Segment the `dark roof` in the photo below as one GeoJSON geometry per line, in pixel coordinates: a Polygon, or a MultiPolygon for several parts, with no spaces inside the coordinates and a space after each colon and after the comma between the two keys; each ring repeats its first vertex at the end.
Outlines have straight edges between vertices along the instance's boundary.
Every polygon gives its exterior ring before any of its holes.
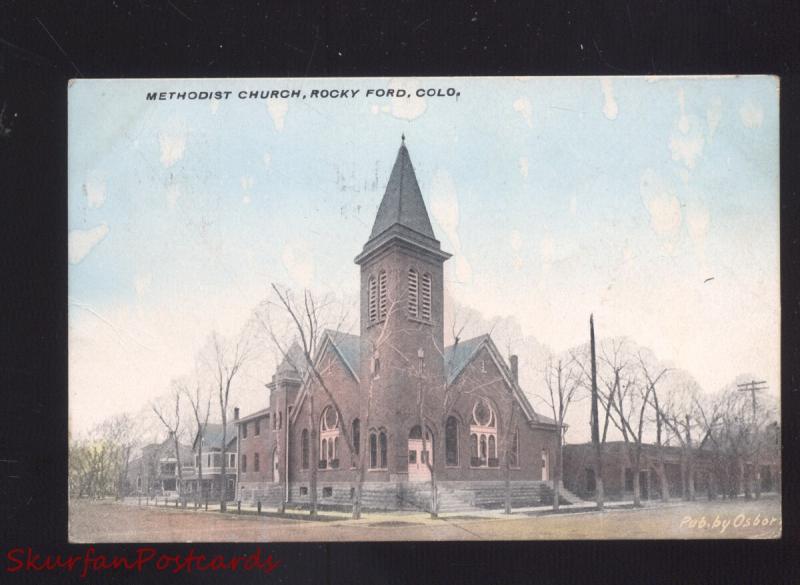
{"type": "Polygon", "coordinates": [[[346,333],[336,330],[326,330],[325,334],[327,335],[346,363],[357,377],[359,372],[360,362],[360,336],[346,333]]]}
{"type": "Polygon", "coordinates": [[[457,345],[450,346],[445,348],[444,357],[448,384],[452,382],[469,362],[472,356],[478,348],[489,336],[485,334],[474,338],[463,341],[459,341],[457,345]]]}
{"type": "MultiPolygon", "coordinates": [[[[204,446],[212,448],[221,448],[222,436],[223,427],[221,423],[208,423],[203,434],[203,438],[205,439],[204,446]]],[[[229,442],[237,437],[237,433],[233,422],[229,422],[227,425],[226,434],[226,440],[229,442]]]]}
{"type": "Polygon", "coordinates": [[[255,419],[260,417],[265,416],[270,413],[270,409],[268,406],[267,408],[259,410],[248,415],[240,417],[239,419],[233,421],[233,424],[237,424],[255,419]]]}
{"type": "Polygon", "coordinates": [[[403,142],[399,150],[382,200],[371,232],[370,239],[375,238],[395,224],[399,224],[430,238],[435,239],[433,231],[407,148],[403,142]]]}
{"type": "Polygon", "coordinates": [[[300,375],[306,371],[308,367],[306,361],[305,356],[302,349],[296,341],[294,341],[287,351],[283,359],[276,369],[276,373],[285,375],[294,373],[300,375]]]}

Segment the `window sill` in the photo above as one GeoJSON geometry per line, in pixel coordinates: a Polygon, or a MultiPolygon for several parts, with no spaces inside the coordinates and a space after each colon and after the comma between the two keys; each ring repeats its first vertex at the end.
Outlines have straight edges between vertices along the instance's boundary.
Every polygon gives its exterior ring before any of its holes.
{"type": "Polygon", "coordinates": [[[433,324],[432,320],[426,320],[418,317],[408,316],[408,320],[413,322],[418,323],[423,325],[432,326],[433,324]]]}
{"type": "Polygon", "coordinates": [[[367,330],[375,326],[381,325],[385,322],[385,318],[383,319],[382,319],[370,322],[367,326],[367,330]]]}
{"type": "Polygon", "coordinates": [[[381,468],[375,467],[377,468],[369,468],[368,467],[367,472],[384,472],[388,471],[388,467],[381,468]]]}

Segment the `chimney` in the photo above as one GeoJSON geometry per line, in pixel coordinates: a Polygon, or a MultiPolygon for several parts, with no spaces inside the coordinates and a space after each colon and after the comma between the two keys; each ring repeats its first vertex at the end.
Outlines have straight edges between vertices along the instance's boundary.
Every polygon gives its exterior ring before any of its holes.
{"type": "Polygon", "coordinates": [[[514,384],[518,385],[518,355],[511,355],[509,357],[511,372],[512,377],[514,384]]]}
{"type": "Polygon", "coordinates": [[[234,409],[234,420],[238,420],[239,418],[239,409],[240,408],[236,407],[234,409]]]}

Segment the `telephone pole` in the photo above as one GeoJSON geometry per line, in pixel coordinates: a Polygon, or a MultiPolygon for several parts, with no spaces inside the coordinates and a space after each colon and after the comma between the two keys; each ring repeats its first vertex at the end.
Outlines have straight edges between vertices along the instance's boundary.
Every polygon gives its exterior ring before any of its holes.
{"type": "MultiPolygon", "coordinates": [[[[768,389],[766,381],[760,381],[752,380],[749,382],[737,384],[737,390],[743,392],[750,392],[752,400],[752,425],[753,455],[752,465],[756,498],[760,498],[761,484],[761,477],[759,465],[759,445],[757,429],[757,403],[756,392],[768,389]]],[[[745,497],[749,499],[749,491],[745,490],[745,497]]]]}
{"type": "Polygon", "coordinates": [[[737,389],[740,391],[747,391],[751,392],[752,400],[753,424],[755,428],[756,422],[757,400],[755,392],[765,390],[768,388],[766,381],[759,381],[753,380],[749,382],[737,384],[737,389]]]}

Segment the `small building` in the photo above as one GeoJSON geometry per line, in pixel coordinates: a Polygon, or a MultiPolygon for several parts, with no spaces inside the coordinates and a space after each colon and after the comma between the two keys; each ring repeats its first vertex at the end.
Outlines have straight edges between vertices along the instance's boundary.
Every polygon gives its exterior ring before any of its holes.
{"type": "MultiPolygon", "coordinates": [[[[178,463],[175,452],[174,441],[169,437],[160,443],[148,444],[141,449],[141,454],[129,462],[127,477],[127,494],[145,496],[149,497],[175,495],[177,491],[179,476],[177,467],[178,463]]],[[[180,444],[179,449],[180,462],[184,476],[193,472],[193,456],[191,446],[180,444]]]]}
{"type": "Polygon", "coordinates": [[[190,498],[193,493],[202,498],[218,499],[224,486],[227,500],[234,500],[238,463],[238,441],[235,422],[231,422],[226,425],[224,434],[222,423],[208,423],[203,432],[193,443],[192,448],[193,468],[183,474],[185,485],[185,492],[190,498]],[[222,457],[223,433],[226,446],[225,453],[226,460],[224,478],[222,471],[222,457]]]}

